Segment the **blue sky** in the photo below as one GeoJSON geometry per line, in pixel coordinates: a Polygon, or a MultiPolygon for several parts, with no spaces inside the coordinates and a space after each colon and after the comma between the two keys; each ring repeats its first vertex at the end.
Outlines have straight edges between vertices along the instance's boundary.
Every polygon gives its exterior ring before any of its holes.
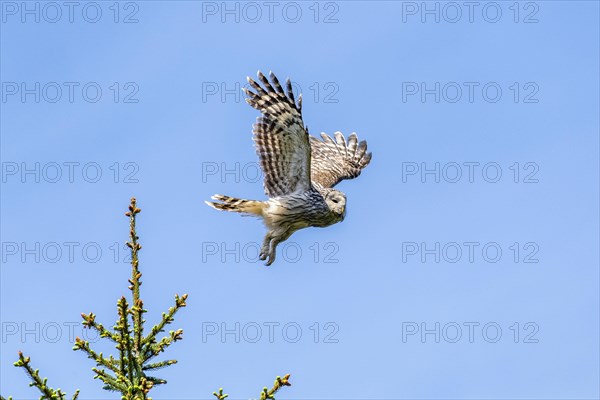
{"type": "Polygon", "coordinates": [[[125,291],[129,270],[121,247],[128,234],[127,220],[123,215],[131,195],[138,198],[143,293],[150,323],[171,305],[174,293],[189,293],[188,307],[178,314],[173,328],[184,328],[184,339],[166,353],[180,363],[161,372],[169,384],[152,392],[155,399],[205,399],[221,386],[233,398],[254,398],[279,375],[291,372],[293,385],[279,395],[283,399],[599,398],[598,123],[598,3],[590,1],[476,2],[472,9],[460,3],[412,2],[375,1],[242,3],[162,1],[76,3],[71,10],[61,3],[25,3],[3,1],[1,33],[2,229],[0,381],[3,396],[36,397],[23,372],[11,366],[22,349],[54,386],[71,392],[80,387],[82,399],[111,398],[92,377],[92,361],[71,350],[70,334],[82,336],[79,313],[93,311],[107,327],[116,319],[116,301],[125,291]],[[349,201],[346,221],[326,229],[305,229],[292,236],[269,269],[256,260],[256,247],[265,232],[259,221],[214,211],[202,202],[217,193],[263,200],[250,128],[258,113],[245,104],[240,88],[259,69],[292,79],[304,95],[303,117],[312,134],[356,131],[373,153],[372,163],[357,180],[340,183],[349,201]]]}

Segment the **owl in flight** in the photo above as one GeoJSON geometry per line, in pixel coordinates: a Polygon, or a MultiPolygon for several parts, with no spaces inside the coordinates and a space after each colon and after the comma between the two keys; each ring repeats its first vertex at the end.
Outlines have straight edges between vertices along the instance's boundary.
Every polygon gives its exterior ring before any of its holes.
{"type": "Polygon", "coordinates": [[[346,210],[346,199],[345,194],[333,188],[340,180],[356,178],[371,160],[371,153],[366,153],[367,145],[365,141],[358,142],[356,134],[352,133],[346,141],[341,132],[336,132],[333,138],[321,132],[322,140],[309,135],[301,115],[302,95],[295,100],[290,79],[286,83],[286,93],[274,73],[269,73],[270,81],[259,70],[258,75],[263,87],[248,76],[248,81],[254,91],[244,88],[249,105],[263,113],[253,126],[254,142],[264,176],[264,190],[269,199],[265,201],[247,200],[221,195],[212,195],[213,202],[205,202],[215,209],[257,216],[263,219],[268,231],[264,239],[259,258],[267,261],[266,266],[271,265],[275,259],[277,245],[286,240],[297,230],[308,227],[324,227],[343,221],[346,210]]]}

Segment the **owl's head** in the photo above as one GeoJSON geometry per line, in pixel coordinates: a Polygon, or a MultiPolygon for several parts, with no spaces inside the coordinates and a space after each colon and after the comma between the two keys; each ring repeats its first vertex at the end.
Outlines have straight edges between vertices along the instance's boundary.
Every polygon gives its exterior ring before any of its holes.
{"type": "Polygon", "coordinates": [[[346,211],[346,198],[345,194],[335,189],[331,189],[326,195],[325,200],[327,204],[331,211],[335,214],[342,220],[344,219],[346,211]]]}

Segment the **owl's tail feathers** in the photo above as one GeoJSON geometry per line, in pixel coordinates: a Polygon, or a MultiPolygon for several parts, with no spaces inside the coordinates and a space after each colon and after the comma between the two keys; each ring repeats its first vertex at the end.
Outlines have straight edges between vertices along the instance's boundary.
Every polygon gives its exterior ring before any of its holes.
{"type": "Polygon", "coordinates": [[[263,215],[263,210],[266,206],[265,202],[259,201],[241,199],[217,194],[211,197],[218,202],[213,202],[205,201],[206,204],[218,210],[236,212],[261,216],[263,215]]]}

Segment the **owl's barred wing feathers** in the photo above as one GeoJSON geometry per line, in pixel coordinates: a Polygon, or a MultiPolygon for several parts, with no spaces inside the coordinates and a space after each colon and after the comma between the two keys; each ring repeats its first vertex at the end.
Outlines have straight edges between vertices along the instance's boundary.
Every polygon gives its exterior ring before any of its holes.
{"type": "Polygon", "coordinates": [[[321,132],[322,141],[317,138],[310,136],[310,143],[312,151],[311,156],[311,178],[313,182],[323,187],[333,187],[342,180],[355,178],[359,176],[362,170],[369,164],[372,154],[367,152],[367,144],[365,140],[358,142],[357,134],[353,133],[349,136],[347,142],[341,132],[334,133],[335,140],[326,134],[321,132]]]}
{"type": "Polygon", "coordinates": [[[271,82],[258,70],[258,76],[264,88],[248,76],[248,81],[255,92],[244,88],[247,97],[246,101],[252,106],[263,114],[253,126],[254,140],[261,167],[264,173],[264,187],[266,195],[270,197],[275,197],[299,191],[307,191],[311,186],[310,174],[311,152],[308,134],[304,126],[301,113],[301,96],[295,101],[290,80],[286,82],[287,94],[273,73],[269,74],[271,82]]]}

